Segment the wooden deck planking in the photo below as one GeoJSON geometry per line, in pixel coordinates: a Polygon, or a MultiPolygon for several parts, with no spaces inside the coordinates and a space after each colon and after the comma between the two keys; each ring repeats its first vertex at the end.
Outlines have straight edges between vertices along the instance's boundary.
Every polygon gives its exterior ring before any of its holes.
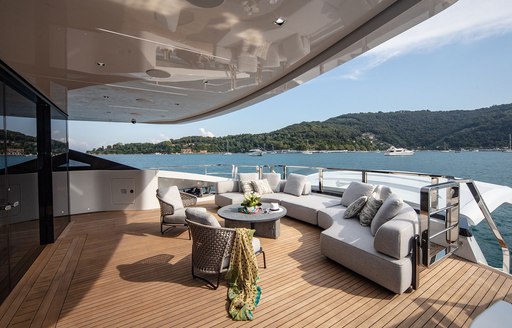
{"type": "MultiPolygon", "coordinates": [[[[18,287],[0,308],[1,319],[0,326],[22,327],[55,326],[59,327],[190,326],[287,326],[399,326],[468,326],[475,316],[498,299],[512,299],[512,279],[508,276],[478,265],[455,258],[449,258],[433,268],[421,272],[421,287],[417,291],[396,295],[322,256],[318,247],[320,228],[286,218],[282,220],[281,236],[278,240],[262,238],[262,244],[267,254],[267,269],[260,268],[262,295],[261,302],[255,312],[255,321],[242,323],[231,321],[226,312],[226,287],[222,285],[218,290],[210,290],[201,280],[193,280],[190,273],[190,256],[191,244],[185,229],[177,229],[162,237],[159,232],[158,211],[135,211],[131,212],[107,212],[76,216],[57,243],[46,248],[18,287]]],[[[262,256],[257,258],[262,267],[262,256]]],[[[214,212],[215,206],[207,206],[214,212]]]]}

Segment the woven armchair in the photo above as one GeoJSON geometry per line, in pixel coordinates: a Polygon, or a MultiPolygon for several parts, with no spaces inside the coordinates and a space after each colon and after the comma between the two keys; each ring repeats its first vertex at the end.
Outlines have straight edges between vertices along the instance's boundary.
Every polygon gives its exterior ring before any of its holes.
{"type": "MultiPolygon", "coordinates": [[[[184,208],[177,209],[169,202],[164,201],[159,193],[157,188],[156,195],[160,205],[160,218],[161,234],[163,234],[170,229],[174,228],[179,225],[188,226],[185,221],[186,217],[185,212],[185,208],[187,207],[196,205],[197,201],[197,197],[193,195],[183,192],[179,192],[181,200],[183,204],[184,208]],[[164,225],[166,227],[164,230],[164,225]]],[[[191,239],[190,230],[189,232],[189,239],[191,239]]]]}
{"type": "MultiPolygon", "coordinates": [[[[206,282],[216,290],[219,286],[221,274],[228,271],[229,267],[229,260],[235,236],[235,229],[229,228],[207,226],[187,219],[186,221],[192,234],[192,277],[201,279],[206,282]],[[205,275],[217,274],[216,285],[205,277],[197,275],[198,273],[205,275]]],[[[266,268],[266,258],[263,250],[260,246],[259,249],[255,251],[255,255],[263,254],[264,268],[266,268]]]]}

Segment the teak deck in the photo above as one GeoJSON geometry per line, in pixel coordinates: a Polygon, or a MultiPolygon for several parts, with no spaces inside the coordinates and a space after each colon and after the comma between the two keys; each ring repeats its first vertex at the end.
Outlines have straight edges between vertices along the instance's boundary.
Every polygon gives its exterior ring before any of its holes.
{"type": "MultiPolygon", "coordinates": [[[[226,310],[226,283],[217,290],[209,289],[203,281],[191,279],[191,242],[185,229],[179,228],[161,237],[159,230],[159,210],[147,211],[109,212],[73,216],[71,223],[58,241],[46,247],[19,284],[0,308],[0,327],[155,327],[255,325],[260,326],[311,326],[412,327],[431,326],[454,327],[468,326],[475,316],[500,298],[512,302],[512,279],[508,275],[453,257],[445,260],[435,267],[422,272],[420,289],[400,295],[394,294],[321,255],[319,249],[320,228],[287,218],[281,219],[281,236],[278,240],[261,238],[267,257],[268,268],[260,270],[262,297],[252,322],[234,322],[228,316],[226,310]]],[[[209,209],[215,213],[216,207],[209,204],[209,209]]]]}

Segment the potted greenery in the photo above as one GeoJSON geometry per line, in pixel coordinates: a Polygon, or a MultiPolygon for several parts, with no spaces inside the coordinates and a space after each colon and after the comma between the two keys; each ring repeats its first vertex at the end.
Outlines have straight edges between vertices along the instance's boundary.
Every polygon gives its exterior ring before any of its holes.
{"type": "Polygon", "coordinates": [[[252,193],[248,193],[244,195],[244,199],[242,203],[241,204],[244,208],[244,212],[247,213],[253,213],[257,212],[262,204],[261,202],[261,198],[259,194],[254,192],[252,193]]]}

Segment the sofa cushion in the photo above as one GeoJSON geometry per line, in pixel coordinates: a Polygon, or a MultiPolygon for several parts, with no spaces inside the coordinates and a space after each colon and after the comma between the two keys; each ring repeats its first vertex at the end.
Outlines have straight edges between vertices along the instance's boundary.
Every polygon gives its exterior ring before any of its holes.
{"type": "Polygon", "coordinates": [[[371,232],[374,236],[379,228],[385,223],[397,215],[401,209],[403,205],[403,201],[402,201],[397,194],[393,194],[387,198],[377,212],[371,223],[371,232]]]}
{"type": "Polygon", "coordinates": [[[341,199],[341,205],[347,207],[358,198],[362,196],[366,196],[369,197],[372,193],[374,189],[374,186],[369,184],[358,182],[351,182],[350,184],[344,192],[341,199]]]}
{"type": "Polygon", "coordinates": [[[397,259],[405,258],[411,252],[413,244],[413,238],[415,234],[419,234],[419,224],[418,217],[413,208],[405,204],[396,216],[392,219],[385,223],[380,227],[375,235],[374,242],[374,247],[377,251],[397,259]]]}
{"type": "Polygon", "coordinates": [[[347,219],[356,217],[363,208],[367,202],[368,198],[367,196],[361,196],[349,205],[346,209],[344,213],[343,218],[347,219]]]}
{"type": "Polygon", "coordinates": [[[288,177],[284,188],[284,192],[290,194],[297,196],[299,196],[303,193],[305,184],[307,180],[306,176],[292,173],[288,177]]]}
{"type": "Polygon", "coordinates": [[[377,185],[375,188],[373,195],[374,197],[383,201],[385,201],[392,193],[391,189],[389,187],[382,185],[377,185]]]}
{"type": "Polygon", "coordinates": [[[221,226],[215,217],[211,214],[206,211],[199,208],[187,208],[185,212],[188,220],[201,224],[210,226],[215,227],[221,227],[221,226]]]}
{"type": "Polygon", "coordinates": [[[343,219],[344,213],[346,209],[347,208],[341,205],[337,205],[335,206],[334,206],[319,210],[317,214],[318,220],[318,226],[324,229],[328,229],[333,223],[333,221],[343,219]]]}
{"type": "Polygon", "coordinates": [[[221,207],[233,204],[241,204],[244,198],[242,193],[236,192],[228,192],[230,193],[216,194],[215,195],[215,203],[216,205],[221,207]]]}
{"type": "Polygon", "coordinates": [[[332,196],[311,194],[311,195],[302,196],[298,197],[293,196],[289,199],[281,201],[281,205],[287,209],[287,216],[306,222],[311,224],[318,225],[318,221],[317,214],[318,210],[321,210],[339,204],[339,197],[332,196]]]}
{"type": "Polygon", "coordinates": [[[253,185],[251,180],[241,180],[240,183],[240,191],[245,194],[254,192],[254,190],[253,185]]]}
{"type": "Polygon", "coordinates": [[[163,201],[173,206],[175,211],[176,210],[184,208],[184,204],[183,204],[179,190],[176,186],[171,186],[167,188],[162,188],[158,190],[158,193],[160,197],[161,197],[163,201]]]}
{"type": "Polygon", "coordinates": [[[312,193],[312,186],[310,181],[306,179],[306,184],[305,182],[302,194],[304,195],[308,195],[312,193]]]}
{"type": "Polygon", "coordinates": [[[387,288],[396,293],[403,293],[411,285],[412,277],[412,263],[410,257],[400,259],[396,259],[379,252],[374,248],[374,238],[371,234],[369,229],[361,226],[357,220],[335,220],[331,227],[320,233],[320,248],[322,254],[346,267],[387,288]]]}
{"type": "Polygon", "coordinates": [[[238,192],[239,190],[239,181],[237,180],[228,180],[224,181],[220,181],[216,182],[216,193],[219,194],[229,192],[238,192]]]}
{"type": "Polygon", "coordinates": [[[263,179],[261,180],[255,180],[251,181],[252,185],[253,188],[255,192],[261,195],[266,194],[271,194],[274,192],[269,184],[267,179],[263,179]]]}
{"type": "Polygon", "coordinates": [[[368,198],[368,200],[364,206],[361,210],[359,214],[359,220],[361,225],[366,226],[370,226],[373,219],[380,208],[384,202],[380,199],[376,199],[373,195],[368,198]]]}
{"type": "MultiPolygon", "coordinates": [[[[239,191],[242,192],[243,192],[242,186],[242,182],[245,181],[259,180],[259,174],[257,173],[240,173],[238,174],[239,180],[239,191]]],[[[252,189],[252,184],[251,187],[252,189]]]]}
{"type": "Polygon", "coordinates": [[[281,174],[277,173],[263,173],[263,179],[267,179],[268,182],[273,192],[280,192],[280,188],[279,190],[281,178],[281,174]]]}
{"type": "Polygon", "coordinates": [[[281,192],[279,193],[275,193],[262,195],[260,200],[264,203],[280,203],[285,200],[288,200],[293,201],[299,197],[290,194],[286,194],[281,192]]]}

